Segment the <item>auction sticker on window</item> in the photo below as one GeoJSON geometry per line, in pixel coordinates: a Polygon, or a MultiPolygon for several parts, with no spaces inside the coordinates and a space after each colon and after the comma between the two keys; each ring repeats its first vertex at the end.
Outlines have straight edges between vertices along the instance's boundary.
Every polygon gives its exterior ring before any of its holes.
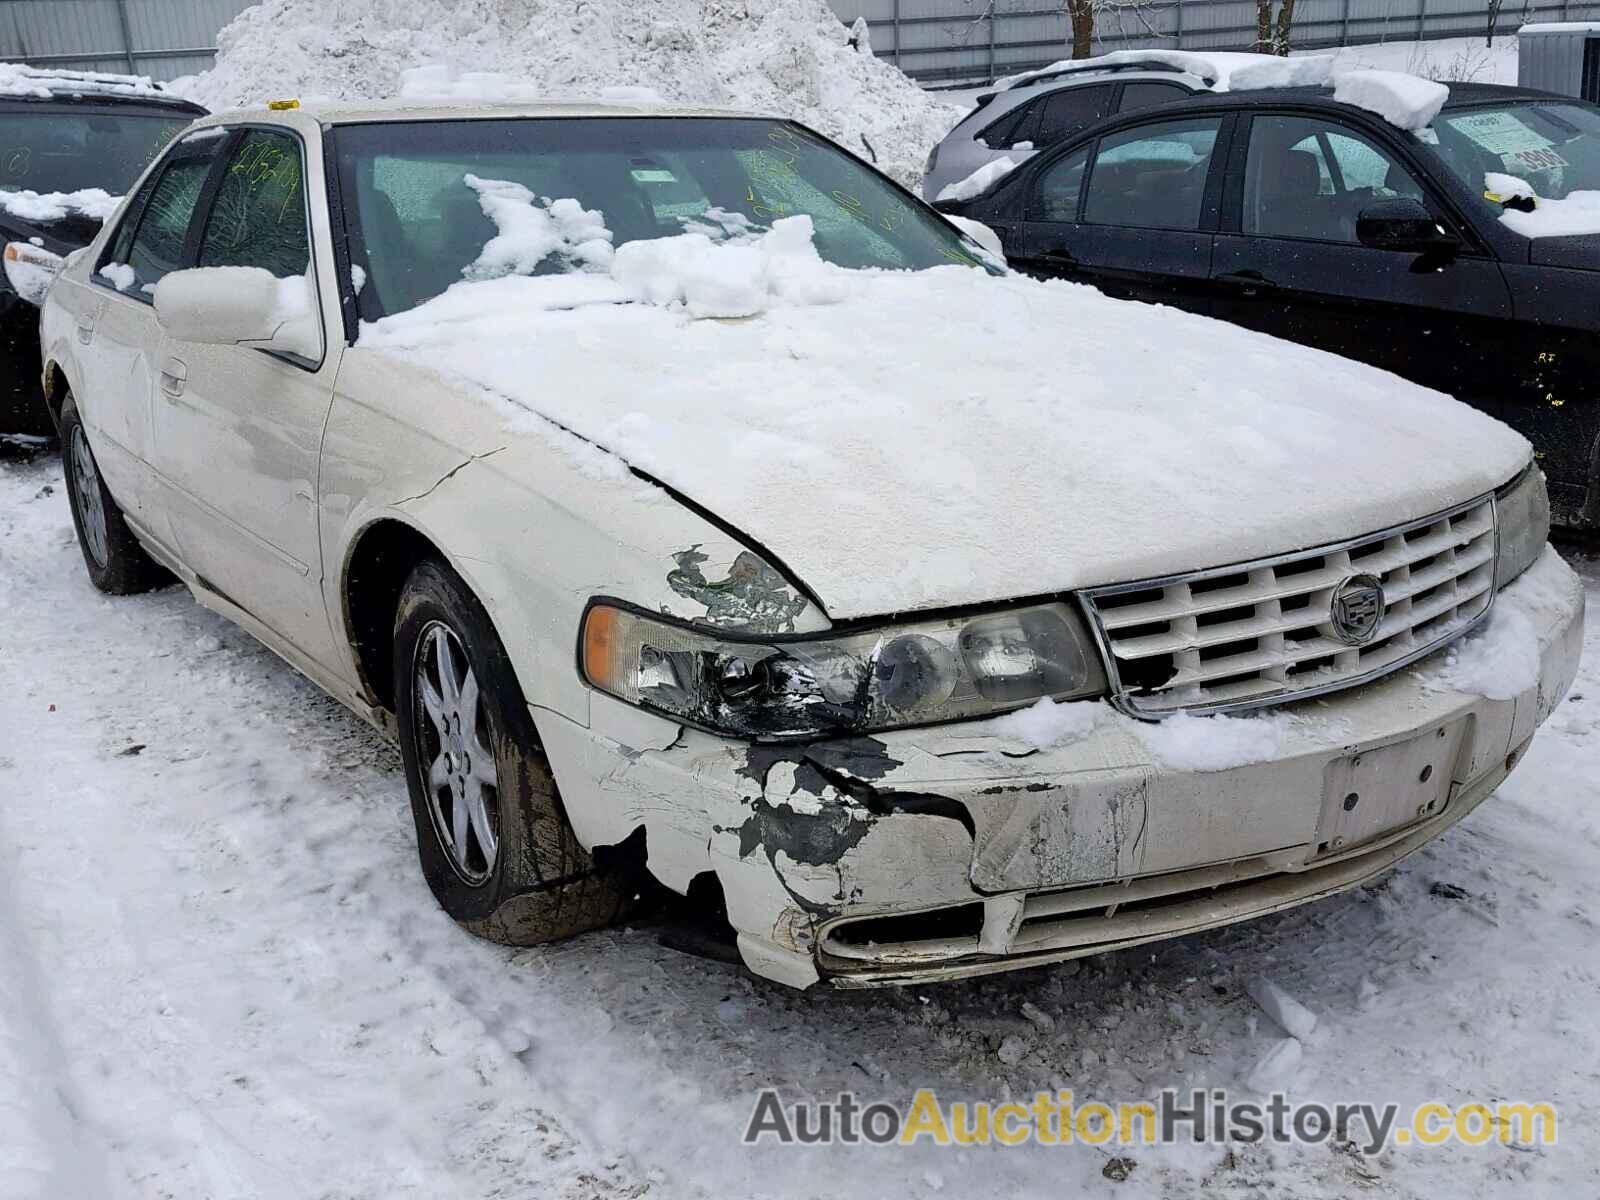
{"type": "Polygon", "coordinates": [[[1548,150],[1555,144],[1531,128],[1511,113],[1487,112],[1447,118],[1447,124],[1490,152],[1503,157],[1516,157],[1528,151],[1548,150]]]}

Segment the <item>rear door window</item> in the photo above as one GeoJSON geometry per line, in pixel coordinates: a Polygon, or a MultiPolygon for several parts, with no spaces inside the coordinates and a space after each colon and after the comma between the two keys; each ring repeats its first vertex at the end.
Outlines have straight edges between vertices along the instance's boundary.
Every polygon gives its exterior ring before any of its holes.
{"type": "Polygon", "coordinates": [[[1083,220],[1093,224],[1194,231],[1201,227],[1207,181],[1222,118],[1209,117],[1140,126],[1102,138],[1089,180],[1083,220]]]}
{"type": "Polygon", "coordinates": [[[1188,97],[1190,93],[1187,89],[1173,84],[1154,82],[1135,82],[1124,85],[1119,105],[1119,112],[1127,112],[1172,102],[1188,97]]]}
{"type": "Polygon", "coordinates": [[[145,184],[110,243],[97,273],[100,281],[148,303],[156,284],[167,274],[186,265],[185,256],[191,224],[218,150],[227,139],[221,132],[207,129],[185,138],[173,150],[166,163],[145,184]]]}
{"type": "Polygon", "coordinates": [[[1110,101],[1112,89],[1110,85],[1072,87],[1060,90],[1045,97],[1035,140],[1040,148],[1056,145],[1093,124],[1105,115],[1110,101]]]}

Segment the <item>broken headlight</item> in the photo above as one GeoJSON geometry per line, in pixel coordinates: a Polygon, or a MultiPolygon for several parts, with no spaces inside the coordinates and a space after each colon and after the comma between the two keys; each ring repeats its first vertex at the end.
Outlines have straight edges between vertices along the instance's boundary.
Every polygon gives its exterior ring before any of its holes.
{"type": "Polygon", "coordinates": [[[1496,570],[1496,587],[1502,587],[1514,580],[1535,563],[1543,552],[1550,535],[1551,513],[1545,476],[1536,464],[1496,495],[1499,546],[1496,570]]]}
{"type": "Polygon", "coordinates": [[[1097,651],[1077,614],[1065,604],[1046,604],[978,616],[903,624],[859,632],[749,637],[597,601],[585,613],[580,644],[581,672],[591,685],[625,701],[699,727],[743,739],[787,739],[879,730],[990,716],[1047,697],[1062,699],[1104,694],[1107,684],[1097,651]]]}

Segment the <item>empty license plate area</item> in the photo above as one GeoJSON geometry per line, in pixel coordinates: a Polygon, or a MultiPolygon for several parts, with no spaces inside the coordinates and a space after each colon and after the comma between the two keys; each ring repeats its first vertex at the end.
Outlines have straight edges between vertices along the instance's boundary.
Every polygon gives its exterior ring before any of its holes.
{"type": "Polygon", "coordinates": [[[1447,806],[1468,723],[1464,720],[1437,727],[1401,743],[1369,750],[1334,761],[1327,766],[1324,803],[1317,839],[1317,856],[1337,854],[1438,815],[1447,806]]]}

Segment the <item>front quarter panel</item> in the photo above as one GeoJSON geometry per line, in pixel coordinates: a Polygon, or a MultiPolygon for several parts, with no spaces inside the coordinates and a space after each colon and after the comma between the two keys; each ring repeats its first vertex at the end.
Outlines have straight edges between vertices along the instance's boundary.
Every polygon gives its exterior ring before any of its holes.
{"type": "MultiPolygon", "coordinates": [[[[529,703],[589,725],[591,690],[578,678],[576,651],[581,615],[592,596],[609,595],[687,619],[707,619],[706,592],[684,579],[724,580],[745,546],[739,539],[628,470],[621,461],[511,401],[474,386],[452,383],[429,369],[356,346],[344,357],[324,445],[321,485],[324,561],[329,562],[327,606],[353,645],[345,596],[352,554],[363,535],[381,521],[399,521],[430,541],[475,591],[504,641],[529,703]]],[[[793,621],[796,632],[826,628],[826,616],[809,600],[793,621]]],[[[348,669],[358,678],[353,652],[348,669]]]]}

